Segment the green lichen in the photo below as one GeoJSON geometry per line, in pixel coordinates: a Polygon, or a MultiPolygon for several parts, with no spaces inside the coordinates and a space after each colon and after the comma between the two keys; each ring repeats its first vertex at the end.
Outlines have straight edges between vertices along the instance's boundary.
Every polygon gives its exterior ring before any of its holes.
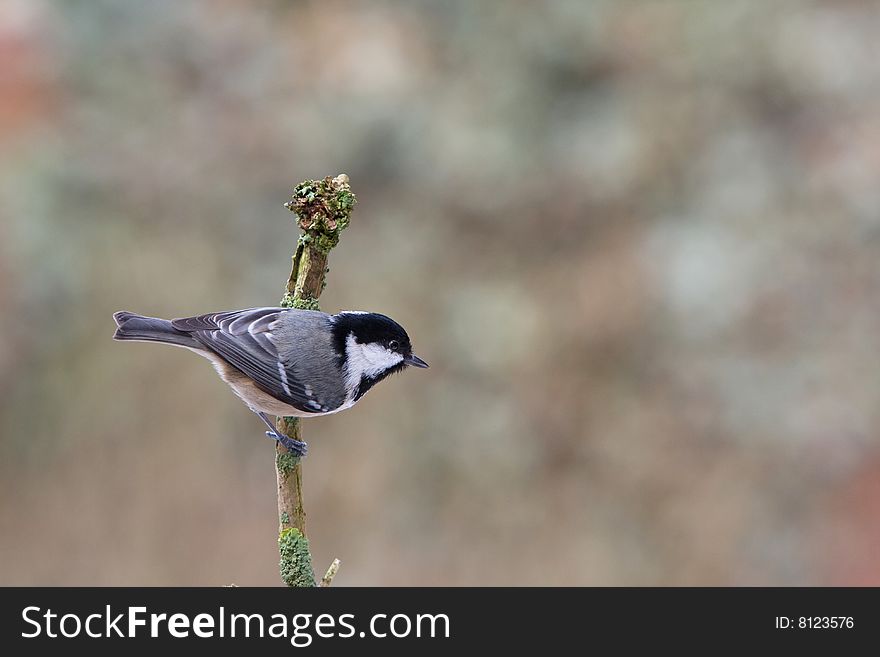
{"type": "Polygon", "coordinates": [[[282,452],[277,454],[276,455],[276,466],[278,471],[285,477],[286,477],[292,472],[299,458],[288,452],[282,452]]]}
{"type": "Polygon", "coordinates": [[[326,233],[320,232],[315,234],[309,243],[312,248],[322,253],[327,254],[338,244],[339,240],[338,232],[334,233],[326,233]]]}
{"type": "Polygon", "coordinates": [[[279,305],[284,308],[292,308],[308,310],[319,310],[320,308],[318,300],[311,297],[298,298],[293,292],[286,291],[283,296],[279,305]]]}
{"type": "Polygon", "coordinates": [[[312,565],[308,540],[297,528],[286,528],[280,532],[279,537],[280,571],[282,580],[290,587],[316,587],[315,577],[312,565]]]}
{"type": "Polygon", "coordinates": [[[306,298],[294,298],[292,307],[294,308],[308,310],[319,310],[319,304],[318,300],[308,297],[306,298]]]}
{"type": "Polygon", "coordinates": [[[350,218],[350,214],[356,203],[356,196],[349,190],[341,189],[337,191],[335,199],[335,209],[340,214],[344,214],[347,219],[350,218]]]}
{"type": "Polygon", "coordinates": [[[290,201],[284,206],[296,213],[300,228],[305,232],[300,238],[300,245],[308,244],[313,248],[326,254],[338,244],[340,232],[349,225],[351,214],[356,203],[356,197],[350,190],[347,177],[343,174],[335,178],[327,177],[322,180],[311,180],[305,181],[296,186],[290,201]]]}
{"type": "Polygon", "coordinates": [[[288,308],[294,308],[296,304],[297,300],[293,294],[289,292],[285,292],[280,303],[281,307],[288,308]]]}
{"type": "Polygon", "coordinates": [[[290,523],[290,521],[289,514],[285,511],[281,513],[280,519],[281,523],[286,525],[290,523]]]}

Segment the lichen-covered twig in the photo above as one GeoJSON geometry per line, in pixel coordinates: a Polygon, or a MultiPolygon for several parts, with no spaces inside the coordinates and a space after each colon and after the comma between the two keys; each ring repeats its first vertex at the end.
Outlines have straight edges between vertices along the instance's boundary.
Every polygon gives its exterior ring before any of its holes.
{"type": "MultiPolygon", "coordinates": [[[[284,206],[297,214],[297,223],[303,232],[299,239],[292,260],[292,268],[280,306],[291,308],[318,309],[318,299],[324,287],[329,251],[338,244],[340,234],[348,225],[356,200],[350,189],[348,175],[341,174],[336,177],[305,181],[296,187],[291,200],[284,206]]],[[[306,532],[306,513],[303,505],[302,486],[302,467],[299,458],[292,454],[281,444],[276,443],[276,475],[278,498],[280,567],[282,580],[290,586],[315,586],[315,579],[306,532]]],[[[278,417],[276,424],[279,431],[296,440],[302,440],[300,420],[290,417],[278,417]]],[[[339,566],[335,559],[321,585],[328,585],[339,566]]]]}

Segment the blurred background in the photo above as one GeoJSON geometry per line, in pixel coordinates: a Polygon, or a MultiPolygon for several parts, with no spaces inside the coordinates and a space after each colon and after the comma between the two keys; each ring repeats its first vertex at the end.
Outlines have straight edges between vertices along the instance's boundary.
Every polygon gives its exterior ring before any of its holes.
{"type": "Polygon", "coordinates": [[[404,324],[431,369],[393,377],[347,413],[306,422],[305,496],[316,571],[340,557],[339,585],[739,585],[880,584],[880,54],[880,6],[871,2],[384,2],[63,2],[0,0],[0,584],[99,585],[279,585],[273,448],[260,423],[223,385],[207,363],[182,350],[110,341],[116,309],[172,317],[279,302],[298,231],[283,204],[298,181],[346,172],[360,203],[334,254],[322,309],[367,309],[386,313],[404,324]]]}

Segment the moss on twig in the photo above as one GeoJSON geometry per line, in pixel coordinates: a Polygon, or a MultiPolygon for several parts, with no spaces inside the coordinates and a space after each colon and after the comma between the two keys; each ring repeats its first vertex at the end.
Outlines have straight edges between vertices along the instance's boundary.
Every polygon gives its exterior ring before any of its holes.
{"type": "Polygon", "coordinates": [[[280,558],[280,571],[282,580],[290,587],[314,587],[316,584],[309,547],[308,539],[297,528],[288,528],[281,531],[278,538],[280,558]]]}
{"type": "Polygon", "coordinates": [[[299,460],[298,458],[289,452],[286,451],[281,453],[276,453],[276,465],[277,471],[286,477],[292,472],[299,460]]]}
{"type": "Polygon", "coordinates": [[[335,178],[327,177],[322,180],[308,180],[297,185],[290,201],[284,206],[297,214],[299,227],[305,232],[300,238],[300,245],[307,245],[325,255],[338,244],[340,234],[349,224],[352,211],[356,203],[356,198],[348,185],[348,177],[343,173],[335,178]]]}

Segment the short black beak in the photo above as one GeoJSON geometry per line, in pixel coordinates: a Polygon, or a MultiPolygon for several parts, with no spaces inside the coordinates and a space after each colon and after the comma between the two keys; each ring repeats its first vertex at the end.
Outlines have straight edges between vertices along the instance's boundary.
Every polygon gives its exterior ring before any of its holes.
{"type": "Polygon", "coordinates": [[[408,365],[420,368],[428,368],[429,366],[427,363],[417,356],[412,353],[404,358],[404,362],[408,365]]]}

